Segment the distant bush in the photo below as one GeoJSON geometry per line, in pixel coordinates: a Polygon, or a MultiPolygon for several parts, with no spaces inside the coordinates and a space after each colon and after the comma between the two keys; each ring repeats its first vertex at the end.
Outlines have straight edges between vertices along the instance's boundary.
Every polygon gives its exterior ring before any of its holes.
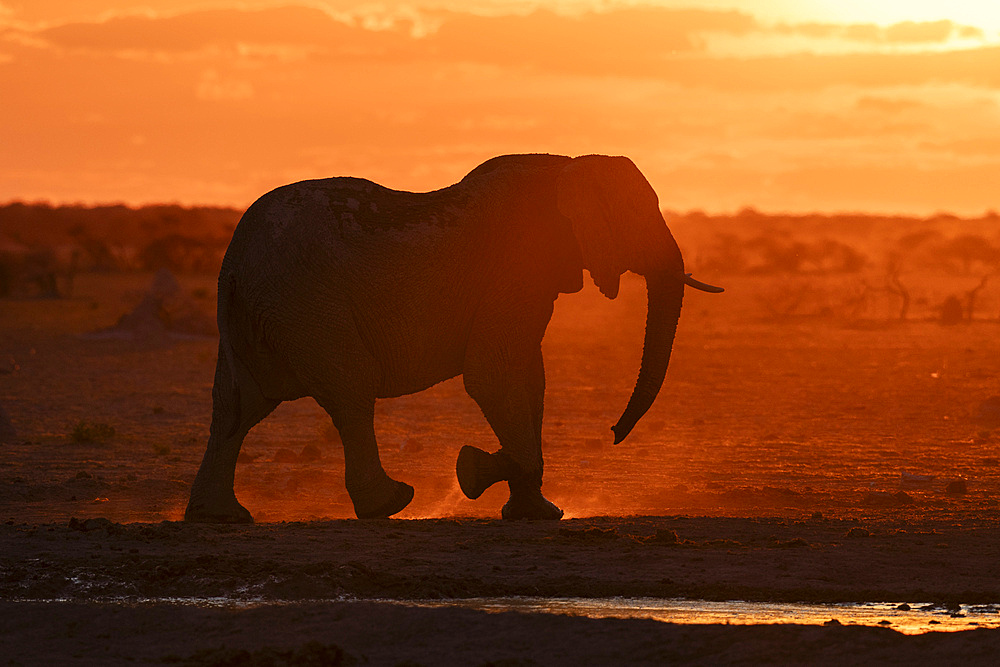
{"type": "Polygon", "coordinates": [[[720,234],[712,245],[700,254],[699,269],[722,273],[744,273],[764,275],[777,274],[833,274],[856,273],[864,269],[869,262],[865,254],[843,242],[826,237],[813,240],[801,240],[788,233],[762,234],[746,239],[730,233],[720,234]]]}
{"type": "Polygon", "coordinates": [[[139,254],[140,262],[146,270],[154,271],[165,268],[175,272],[192,272],[205,273],[214,272],[219,269],[225,249],[225,243],[177,234],[172,234],[154,240],[144,247],[139,254]]]}
{"type": "Polygon", "coordinates": [[[93,443],[104,442],[113,438],[116,434],[115,429],[106,423],[91,422],[80,420],[74,427],[71,433],[71,437],[73,441],[81,443],[93,443]]]}

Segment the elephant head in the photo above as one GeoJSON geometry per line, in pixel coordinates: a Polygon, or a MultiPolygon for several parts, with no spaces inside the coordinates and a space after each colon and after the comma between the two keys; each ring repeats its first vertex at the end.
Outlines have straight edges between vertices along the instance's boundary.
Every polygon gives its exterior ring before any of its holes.
{"type": "Polygon", "coordinates": [[[656,193],[635,165],[626,157],[584,156],[572,160],[563,167],[557,182],[557,202],[560,213],[570,220],[584,264],[600,291],[611,300],[618,295],[621,274],[628,270],[643,276],[646,280],[648,304],[642,359],[637,382],[622,416],[612,428],[616,444],[622,441],[651,406],[663,384],[681,309],[684,285],[711,292],[722,292],[721,288],[700,283],[685,273],[681,253],[660,212],[656,193]]]}

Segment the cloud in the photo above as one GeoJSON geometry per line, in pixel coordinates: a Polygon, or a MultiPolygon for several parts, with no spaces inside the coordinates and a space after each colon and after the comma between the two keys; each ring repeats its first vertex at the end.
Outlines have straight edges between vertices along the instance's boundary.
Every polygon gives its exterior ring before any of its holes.
{"type": "Polygon", "coordinates": [[[871,86],[916,84],[933,81],[955,81],[1000,88],[997,47],[947,51],[860,52],[833,54],[798,53],[759,57],[717,57],[707,49],[705,35],[803,34],[818,39],[843,39],[876,44],[940,43],[965,30],[949,21],[900,23],[883,28],[875,25],[838,26],[818,23],[770,28],[760,24],[750,15],[734,11],[678,10],[644,7],[566,16],[543,10],[524,15],[483,16],[442,10],[433,14],[439,28],[424,36],[414,36],[413,22],[396,18],[378,23],[379,29],[369,29],[363,19],[338,19],[318,9],[298,5],[260,10],[217,10],[193,12],[170,17],[128,16],[97,23],[72,23],[43,30],[36,34],[61,49],[136,58],[141,54],[202,54],[207,60],[224,55],[234,61],[279,60],[289,62],[333,60],[352,63],[465,62],[587,76],[618,76],[648,78],[691,86],[705,86],[732,90],[813,89],[848,84],[871,86]]]}
{"type": "MultiPolygon", "coordinates": [[[[980,210],[995,203],[996,108],[1000,79],[1000,46],[955,50],[897,47],[883,27],[854,28],[816,23],[783,28],[763,25],[746,13],[639,8],[565,15],[547,12],[500,16],[440,10],[413,18],[379,13],[375,21],[298,6],[263,10],[221,10],[111,18],[34,30],[0,29],[0,86],[18,104],[0,105],[0,143],[13,158],[0,168],[0,198],[44,196],[79,199],[218,201],[245,205],[261,192],[291,180],[342,174],[360,175],[406,190],[432,189],[455,181],[481,160],[505,152],[608,153],[631,155],[659,190],[664,207],[724,210],[750,204],[763,208],[872,208],[980,210]],[[714,40],[775,40],[780,33],[789,44],[844,39],[852,29],[860,40],[849,53],[797,52],[753,57],[722,54],[714,40]],[[924,172],[940,175],[942,187],[936,192],[924,172]],[[928,188],[917,193],[906,179],[928,188]]],[[[943,25],[896,31],[894,39],[940,39],[943,25]]]]}
{"type": "Polygon", "coordinates": [[[974,39],[983,39],[985,35],[980,28],[955,24],[948,20],[924,22],[905,21],[883,27],[876,24],[856,24],[844,25],[828,23],[808,23],[788,25],[781,24],[772,29],[779,34],[794,34],[823,39],[838,39],[874,45],[881,44],[908,45],[943,44],[954,38],[969,40],[974,39]]]}
{"type": "Polygon", "coordinates": [[[936,43],[944,42],[950,39],[956,27],[951,21],[945,20],[930,22],[919,22],[907,21],[888,26],[884,31],[884,38],[887,42],[900,43],[936,43]]]}
{"type": "Polygon", "coordinates": [[[145,50],[174,52],[195,51],[213,46],[245,43],[313,45],[344,54],[407,57],[413,55],[448,57],[471,56],[478,60],[499,60],[518,62],[561,50],[566,58],[587,59],[593,52],[619,61],[699,48],[697,35],[707,32],[745,33],[758,27],[751,15],[730,11],[675,10],[651,8],[636,8],[569,16],[541,10],[525,15],[484,16],[470,13],[438,11],[422,16],[418,14],[343,16],[340,20],[319,9],[302,6],[289,6],[258,10],[229,9],[191,12],[173,16],[134,15],[113,17],[103,22],[74,22],[39,31],[39,36],[62,48],[105,52],[145,50]]]}
{"type": "Polygon", "coordinates": [[[219,45],[234,45],[243,43],[337,45],[346,40],[351,43],[359,31],[318,9],[300,6],[289,6],[260,10],[219,9],[186,13],[173,16],[117,16],[101,22],[80,22],[61,25],[39,31],[39,36],[62,48],[98,52],[135,51],[188,52],[219,45]]]}

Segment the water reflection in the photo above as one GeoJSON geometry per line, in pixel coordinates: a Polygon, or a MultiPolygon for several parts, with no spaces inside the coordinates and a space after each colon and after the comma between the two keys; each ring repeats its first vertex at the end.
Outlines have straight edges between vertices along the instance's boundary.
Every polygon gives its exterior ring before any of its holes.
{"type": "MultiPolygon", "coordinates": [[[[90,599],[98,604],[135,605],[159,604],[236,609],[309,604],[362,602],[432,608],[457,607],[494,613],[507,612],[559,614],[597,618],[647,619],[677,624],[759,625],[764,624],[833,625],[861,625],[887,627],[904,634],[968,630],[978,628],[1000,628],[1000,604],[978,605],[941,605],[930,603],[856,603],[814,604],[650,598],[598,598],[492,597],[422,600],[339,598],[335,599],[279,600],[253,596],[239,597],[213,596],[209,597],[131,597],[90,599]]],[[[22,599],[21,602],[48,602],[53,604],[79,602],[71,598],[22,599]]]]}
{"type": "Polygon", "coordinates": [[[548,613],[584,616],[595,618],[640,618],[680,624],[737,624],[741,625],[782,623],[818,625],[829,624],[884,626],[905,634],[918,634],[931,631],[951,631],[1000,627],[1000,605],[962,605],[944,606],[926,603],[851,603],[829,604],[773,603],[735,601],[718,602],[699,600],[648,598],[569,598],[503,597],[405,602],[400,600],[396,603],[430,607],[456,606],[493,612],[516,611],[527,613],[548,613]]]}

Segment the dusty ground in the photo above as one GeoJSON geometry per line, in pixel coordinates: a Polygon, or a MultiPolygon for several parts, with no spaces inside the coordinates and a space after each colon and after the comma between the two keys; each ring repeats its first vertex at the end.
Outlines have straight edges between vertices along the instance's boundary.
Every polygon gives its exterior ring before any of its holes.
{"type": "MultiPolygon", "coordinates": [[[[982,404],[999,393],[996,321],[945,327],[933,322],[844,322],[829,318],[765,319],[761,302],[781,288],[768,278],[741,279],[720,296],[689,293],[666,385],[654,407],[624,444],[613,447],[609,433],[633,385],[640,354],[644,301],[641,282],[626,282],[619,300],[609,303],[593,290],[561,298],[545,344],[547,375],[545,492],[571,519],[553,525],[494,521],[505,498],[499,487],[475,502],[463,499],[454,478],[454,458],[463,443],[492,448],[492,434],[458,380],[380,405],[376,424],[389,473],[416,486],[415,502],[396,521],[354,522],[342,481],[343,456],[324,415],[310,399],[284,405],[249,436],[237,475],[237,494],[260,523],[247,529],[178,524],[207,434],[216,343],[210,338],[95,338],[84,335],[110,325],[139,301],[150,275],[80,277],[70,300],[0,300],[0,399],[19,436],[0,450],[0,654],[17,663],[163,661],[221,664],[245,648],[265,664],[335,658],[335,646],[372,664],[423,663],[589,664],[687,662],[989,662],[1000,648],[1000,633],[984,630],[907,637],[885,628],[675,626],[653,622],[483,613],[459,609],[415,609],[330,599],[460,597],[486,595],[601,596],[679,596],[715,599],[998,603],[1000,420],[982,404]],[[142,598],[211,597],[294,601],[292,605],[210,608],[134,602],[142,598]]],[[[181,280],[208,311],[215,302],[212,277],[181,280]]]]}

